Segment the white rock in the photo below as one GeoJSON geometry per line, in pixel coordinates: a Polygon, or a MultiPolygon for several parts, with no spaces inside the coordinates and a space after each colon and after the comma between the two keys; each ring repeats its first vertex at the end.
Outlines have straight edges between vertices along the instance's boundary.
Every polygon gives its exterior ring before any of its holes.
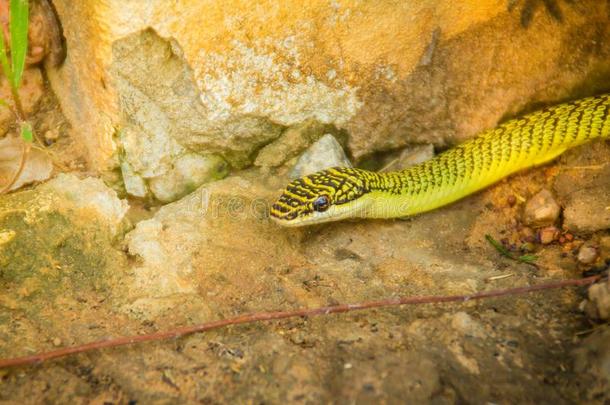
{"type": "Polygon", "coordinates": [[[525,206],[523,218],[526,224],[532,226],[540,226],[553,225],[558,218],[560,213],[560,207],[549,190],[543,189],[528,200],[525,206]]]}
{"type": "Polygon", "coordinates": [[[52,192],[60,197],[64,200],[69,202],[77,209],[93,210],[100,219],[101,223],[108,226],[112,234],[115,234],[121,230],[124,218],[129,208],[127,201],[118,198],[116,192],[105,185],[102,180],[89,177],[82,179],[71,173],[67,174],[62,173],[41,186],[43,190],[52,192]]]}
{"type": "Polygon", "coordinates": [[[126,161],[122,161],[120,165],[123,182],[127,193],[132,196],[140,198],[146,197],[148,193],[148,189],[144,179],[135,172],[130,164],[126,161]]]}
{"type": "Polygon", "coordinates": [[[203,156],[195,153],[191,153],[180,156],[174,163],[174,167],[165,174],[160,176],[149,179],[149,186],[151,191],[157,199],[163,202],[169,202],[174,201],[207,182],[222,179],[228,172],[228,165],[225,160],[218,156],[212,155],[207,155],[203,156]]]}
{"type": "Polygon", "coordinates": [[[326,134],[308,148],[301,156],[290,173],[290,178],[293,179],[307,175],[332,167],[352,167],[351,163],[345,154],[341,146],[331,134],[326,134]]]}

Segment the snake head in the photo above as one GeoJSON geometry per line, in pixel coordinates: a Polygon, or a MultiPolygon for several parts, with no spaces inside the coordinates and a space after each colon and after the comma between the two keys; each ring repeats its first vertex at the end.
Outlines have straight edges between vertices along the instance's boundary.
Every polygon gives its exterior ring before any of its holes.
{"type": "Polygon", "coordinates": [[[360,217],[363,207],[361,196],[367,194],[366,178],[365,171],[352,168],[331,168],[306,176],[297,179],[288,184],[279,198],[273,205],[270,212],[271,218],[280,225],[287,226],[297,226],[334,221],[352,217],[360,217]]]}

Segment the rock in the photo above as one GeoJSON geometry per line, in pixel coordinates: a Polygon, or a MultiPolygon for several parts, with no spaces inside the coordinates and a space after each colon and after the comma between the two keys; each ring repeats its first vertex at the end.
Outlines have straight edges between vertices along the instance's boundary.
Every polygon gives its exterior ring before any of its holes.
{"type": "Polygon", "coordinates": [[[575,191],[571,197],[571,201],[564,207],[564,224],[566,228],[575,233],[589,233],[610,228],[610,210],[607,209],[607,193],[588,189],[585,191],[575,191]]]}
{"type": "Polygon", "coordinates": [[[298,160],[290,173],[290,178],[294,179],[325,169],[332,167],[352,167],[351,163],[345,154],[341,146],[332,135],[326,134],[305,151],[298,160]]]}
{"type": "Polygon", "coordinates": [[[596,247],[589,244],[583,244],[580,248],[578,252],[577,258],[580,263],[585,264],[591,264],[595,262],[599,255],[599,251],[596,247]]]}
{"type": "Polygon", "coordinates": [[[123,159],[120,164],[121,174],[124,187],[126,192],[130,195],[134,197],[143,198],[148,196],[149,192],[148,187],[144,179],[136,173],[129,162],[123,159]]]}
{"type": "Polygon", "coordinates": [[[399,155],[383,168],[383,171],[399,171],[418,164],[430,159],[434,158],[434,147],[431,143],[426,145],[418,145],[406,148],[401,151],[399,155]]]}
{"type": "Polygon", "coordinates": [[[585,311],[590,318],[604,320],[610,319],[610,281],[606,280],[592,285],[588,290],[588,300],[585,306],[585,311]]]}
{"type": "Polygon", "coordinates": [[[610,228],[610,211],[607,206],[610,199],[610,182],[606,179],[610,178],[610,146],[603,142],[593,142],[568,151],[563,158],[566,168],[560,172],[555,179],[553,187],[559,201],[564,208],[563,213],[563,227],[574,233],[590,233],[610,228]]]}
{"type": "Polygon", "coordinates": [[[127,201],[119,199],[115,191],[107,187],[100,179],[88,177],[82,179],[73,174],[65,174],[61,173],[54,178],[39,187],[39,191],[50,192],[58,196],[75,210],[84,210],[90,213],[94,213],[103,225],[103,227],[109,229],[113,235],[117,235],[120,231],[124,230],[124,222],[125,216],[129,208],[127,201]]]}
{"type": "Polygon", "coordinates": [[[262,148],[259,152],[254,163],[256,166],[267,167],[276,167],[281,165],[291,158],[295,157],[323,135],[331,130],[331,126],[322,124],[316,121],[307,121],[306,123],[287,128],[278,139],[262,148]]]}
{"type": "MultiPolygon", "coordinates": [[[[609,47],[579,47],[573,40],[575,31],[583,44],[605,44],[610,37],[610,33],[595,28],[608,25],[604,2],[588,0],[577,10],[567,7],[561,25],[549,18],[538,18],[525,30],[520,23],[518,13],[508,12],[505,2],[465,2],[458,5],[437,0],[407,3],[311,2],[290,1],[262,3],[261,7],[233,0],[186,3],[105,1],[103,8],[94,0],[79,1],[55,0],[54,4],[70,51],[60,69],[49,69],[49,79],[77,136],[86,145],[94,169],[105,170],[116,167],[115,153],[123,147],[113,139],[115,129],[146,122],[145,117],[164,117],[150,121],[148,131],[161,133],[192,151],[203,154],[219,153],[234,166],[249,164],[251,154],[277,137],[283,128],[314,120],[349,131],[348,152],[357,159],[375,152],[399,149],[413,143],[432,143],[439,147],[463,140],[534,104],[551,104],[559,100],[602,91],[607,75],[603,67],[610,54],[609,47]],[[577,70],[565,62],[565,55],[585,63],[577,70]],[[583,78],[600,77],[580,88],[583,78]],[[498,59],[515,61],[509,65],[496,63],[498,59]],[[208,17],[202,26],[201,15],[208,17]]],[[[171,164],[172,156],[163,155],[171,164]]]]}
{"type": "Polygon", "coordinates": [[[557,221],[560,213],[560,207],[549,190],[543,189],[528,200],[526,203],[523,214],[523,219],[524,223],[530,226],[539,227],[551,225],[557,221]]]}
{"type": "Polygon", "coordinates": [[[50,305],[56,295],[67,296],[72,291],[80,291],[81,287],[103,289],[111,278],[120,274],[125,265],[115,247],[116,240],[126,228],[125,217],[128,206],[126,202],[119,199],[114,191],[105,186],[101,180],[92,178],[80,178],[72,174],[61,174],[46,183],[30,189],[5,195],[0,198],[0,228],[3,238],[0,249],[0,284],[8,290],[20,292],[20,298],[37,300],[39,296],[44,305],[50,305]]]}
{"type": "MultiPolygon", "coordinates": [[[[207,278],[213,270],[216,277],[227,272],[239,271],[240,266],[252,265],[261,260],[266,266],[270,264],[268,255],[260,255],[261,250],[273,254],[275,247],[283,249],[277,239],[282,237],[267,222],[267,202],[261,199],[268,191],[241,177],[232,177],[205,185],[181,199],[160,208],[153,218],[138,222],[134,230],[128,233],[125,239],[130,255],[139,258],[134,270],[134,279],[129,281],[131,294],[126,304],[121,308],[126,312],[141,319],[154,319],[161,312],[175,310],[189,301],[189,305],[204,305],[199,293],[200,286],[193,280],[195,269],[205,269],[207,278]],[[227,263],[215,267],[228,251],[241,252],[236,260],[229,265],[230,269],[226,269],[227,263]],[[235,243],[235,236],[239,234],[241,242],[235,243]]],[[[209,309],[201,308],[202,317],[208,316],[209,309]]]]}
{"type": "Polygon", "coordinates": [[[192,153],[183,155],[176,160],[173,168],[169,170],[166,174],[149,179],[149,187],[154,196],[160,201],[165,203],[174,201],[194,190],[201,185],[205,183],[223,178],[228,174],[228,164],[222,157],[214,155],[208,155],[204,156],[192,153]]]}
{"type": "MultiPolygon", "coordinates": [[[[48,155],[37,149],[31,148],[26,157],[23,168],[19,176],[9,190],[15,190],[25,185],[46,180],[50,177],[53,170],[53,165],[48,155]]],[[[24,151],[24,141],[18,136],[9,135],[0,140],[0,183],[2,187],[11,181],[19,169],[24,151]]]]}
{"type": "Polygon", "coordinates": [[[539,230],[538,237],[541,244],[545,245],[549,244],[553,242],[558,238],[560,234],[560,230],[553,226],[549,226],[551,227],[546,227],[539,230]]]}

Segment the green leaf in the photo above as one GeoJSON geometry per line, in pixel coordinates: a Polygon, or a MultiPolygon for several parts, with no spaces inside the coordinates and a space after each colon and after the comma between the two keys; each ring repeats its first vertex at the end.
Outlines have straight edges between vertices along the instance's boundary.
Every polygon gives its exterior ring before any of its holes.
{"type": "Polygon", "coordinates": [[[0,27],[0,64],[4,73],[12,87],[13,80],[12,77],[13,77],[11,68],[8,59],[6,49],[6,42],[3,30],[0,27]]]}
{"type": "Polygon", "coordinates": [[[534,261],[535,262],[538,258],[538,256],[531,254],[522,255],[518,257],[514,255],[504,246],[499,242],[494,239],[491,235],[487,234],[485,236],[486,239],[501,255],[513,260],[521,262],[535,265],[534,261]]]}
{"type": "Polygon", "coordinates": [[[33,134],[31,125],[27,122],[23,122],[21,126],[21,137],[27,142],[32,142],[33,140],[33,134]]]}
{"type": "Polygon", "coordinates": [[[538,258],[538,256],[530,254],[526,254],[526,255],[519,256],[517,259],[522,262],[528,263],[532,263],[536,261],[538,258]]]}
{"type": "Polygon", "coordinates": [[[491,235],[487,234],[486,233],[485,237],[490,244],[502,255],[509,258],[514,259],[514,257],[507,248],[503,246],[500,242],[496,241],[491,235]]]}
{"type": "Polygon", "coordinates": [[[10,0],[10,42],[11,58],[12,84],[15,89],[19,88],[25,64],[25,60],[27,52],[28,42],[29,0],[10,0]]]}

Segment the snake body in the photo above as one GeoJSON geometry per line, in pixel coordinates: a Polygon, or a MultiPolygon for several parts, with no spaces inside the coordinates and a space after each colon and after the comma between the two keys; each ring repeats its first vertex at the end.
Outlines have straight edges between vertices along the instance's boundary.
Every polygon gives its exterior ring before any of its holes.
{"type": "Polygon", "coordinates": [[[404,217],[428,211],[450,203],[488,186],[515,172],[550,161],[568,149],[598,138],[610,138],[610,93],[557,105],[506,122],[493,129],[484,131],[476,137],[442,153],[436,157],[423,163],[399,172],[380,173],[354,168],[331,168],[298,179],[288,184],[280,197],[271,208],[271,217],[281,225],[298,226],[350,218],[389,218],[404,217]]]}

